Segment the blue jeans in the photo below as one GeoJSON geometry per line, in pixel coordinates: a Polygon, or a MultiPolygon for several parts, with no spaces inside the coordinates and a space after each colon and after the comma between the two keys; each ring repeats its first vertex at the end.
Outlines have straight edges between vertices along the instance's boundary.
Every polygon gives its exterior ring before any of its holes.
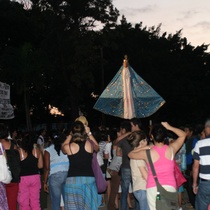
{"type": "Polygon", "coordinates": [[[208,208],[209,203],[210,205],[210,181],[201,181],[199,182],[198,191],[196,195],[195,205],[195,209],[197,210],[207,210],[208,208]]]}
{"type": "MultiPolygon", "coordinates": [[[[142,210],[150,210],[148,205],[146,193],[146,190],[138,190],[134,192],[133,193],[138,203],[139,209],[142,210]]],[[[135,209],[137,210],[137,208],[135,209]]]]}
{"type": "Polygon", "coordinates": [[[127,202],[127,198],[129,191],[129,186],[132,180],[131,173],[131,169],[127,168],[121,168],[121,187],[122,189],[120,201],[121,203],[121,210],[127,210],[128,207],[127,202]]]}
{"type": "Polygon", "coordinates": [[[52,210],[56,210],[60,209],[61,195],[62,195],[64,199],[64,186],[67,176],[67,171],[60,171],[62,172],[58,172],[49,176],[49,187],[51,203],[52,210]]]}

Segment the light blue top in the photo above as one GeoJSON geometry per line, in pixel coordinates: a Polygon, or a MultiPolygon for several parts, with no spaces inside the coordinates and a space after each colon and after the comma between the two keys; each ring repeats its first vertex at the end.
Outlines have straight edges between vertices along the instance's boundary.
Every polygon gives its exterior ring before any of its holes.
{"type": "Polygon", "coordinates": [[[63,154],[62,150],[61,152],[60,150],[60,156],[58,155],[56,150],[54,148],[54,144],[51,144],[50,146],[45,149],[48,153],[49,151],[50,157],[50,171],[49,176],[55,173],[62,171],[68,171],[69,167],[69,161],[67,155],[63,154]]]}

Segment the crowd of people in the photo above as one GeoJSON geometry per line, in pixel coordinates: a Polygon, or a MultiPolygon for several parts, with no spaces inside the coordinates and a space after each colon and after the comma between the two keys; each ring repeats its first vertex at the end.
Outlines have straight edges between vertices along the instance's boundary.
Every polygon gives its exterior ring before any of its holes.
{"type": "Polygon", "coordinates": [[[0,143],[3,147],[3,151],[0,151],[0,155],[6,155],[13,179],[9,184],[0,183],[0,210],[40,210],[48,207],[42,205],[43,195],[49,193],[52,210],[57,210],[61,209],[70,210],[98,210],[98,208],[106,206],[107,210],[114,210],[118,209],[123,210],[131,209],[140,210],[156,210],[156,203],[157,187],[151,170],[146,151],[150,150],[151,158],[155,168],[159,182],[168,191],[174,192],[178,191],[179,210],[181,210],[183,204],[188,203],[188,209],[207,210],[210,202],[210,120],[207,120],[203,126],[199,126],[186,125],[182,127],[175,127],[166,122],[150,125],[145,129],[140,119],[134,118],[130,120],[122,120],[118,128],[108,128],[104,126],[99,126],[90,128],[87,119],[83,116],[79,116],[71,125],[69,129],[54,129],[49,132],[44,128],[37,133],[35,132],[19,133],[15,130],[9,130],[6,125],[0,123],[0,143]],[[93,153],[97,153],[97,157],[98,163],[107,182],[107,190],[103,193],[98,193],[92,166],[93,153]],[[174,174],[174,169],[176,162],[187,181],[182,186],[178,186],[174,174]],[[185,187],[189,200],[184,200],[182,196],[185,187]]]}

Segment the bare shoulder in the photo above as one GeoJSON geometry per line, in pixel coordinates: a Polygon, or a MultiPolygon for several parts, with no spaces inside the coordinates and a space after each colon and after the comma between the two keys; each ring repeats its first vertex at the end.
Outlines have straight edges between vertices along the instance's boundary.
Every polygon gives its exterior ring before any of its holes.
{"type": "Polygon", "coordinates": [[[91,142],[90,141],[86,141],[85,146],[85,150],[90,153],[94,152],[93,151],[93,147],[91,142]]]}

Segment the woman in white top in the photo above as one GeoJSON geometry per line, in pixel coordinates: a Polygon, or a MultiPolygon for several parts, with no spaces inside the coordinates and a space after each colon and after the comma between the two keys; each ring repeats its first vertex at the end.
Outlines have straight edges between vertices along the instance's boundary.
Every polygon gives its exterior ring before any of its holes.
{"type": "MultiPolygon", "coordinates": [[[[137,201],[136,204],[137,205],[135,209],[148,210],[149,210],[148,201],[147,203],[146,188],[147,173],[147,169],[146,162],[143,160],[138,160],[130,159],[130,164],[132,176],[133,188],[133,193],[137,201]]],[[[131,145],[133,146],[134,150],[140,148],[147,146],[147,139],[146,134],[142,131],[136,131],[132,133],[131,133],[128,139],[131,145]]]]}

